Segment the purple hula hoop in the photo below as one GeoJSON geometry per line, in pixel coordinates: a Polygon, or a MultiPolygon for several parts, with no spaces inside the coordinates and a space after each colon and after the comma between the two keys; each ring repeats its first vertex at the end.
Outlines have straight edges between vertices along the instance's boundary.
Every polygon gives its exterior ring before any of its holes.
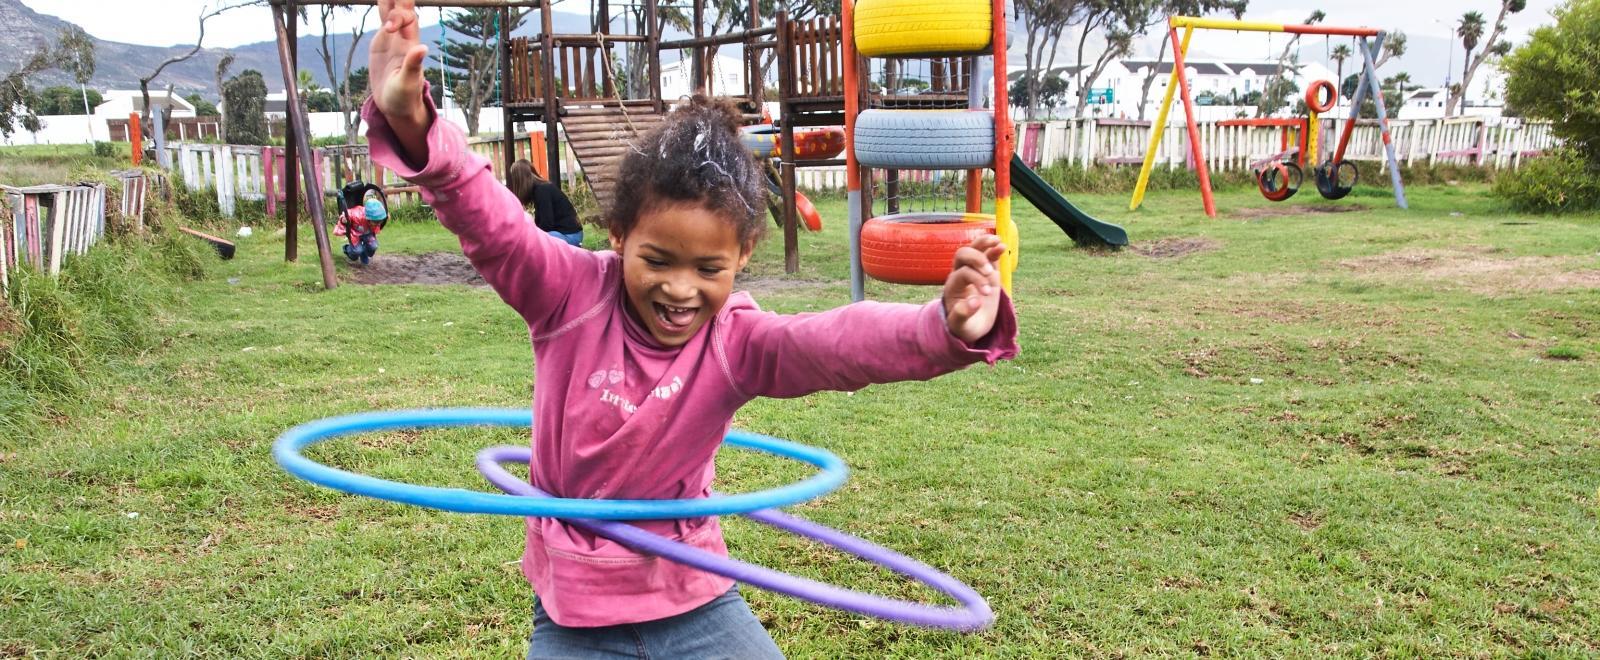
{"type": "MultiPolygon", "coordinates": [[[[957,600],[962,607],[939,607],[881,597],[847,589],[710,553],[620,522],[585,519],[564,519],[567,523],[622,544],[634,550],[664,558],[755,586],[834,608],[919,626],[971,632],[987,628],[995,617],[984,599],[967,585],[919,561],[851,535],[771,509],[764,509],[742,514],[758,522],[816,540],[919,581],[957,600]]],[[[476,467],[494,485],[509,494],[538,497],[551,496],[501,468],[500,462],[529,463],[532,451],[526,447],[496,446],[477,453],[476,467]]]]}

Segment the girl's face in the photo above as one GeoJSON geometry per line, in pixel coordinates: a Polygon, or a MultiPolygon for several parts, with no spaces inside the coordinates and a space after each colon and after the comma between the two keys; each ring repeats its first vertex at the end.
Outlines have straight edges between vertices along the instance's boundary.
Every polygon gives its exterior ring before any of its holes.
{"type": "Polygon", "coordinates": [[[719,311],[732,291],[735,274],[748,263],[751,247],[740,243],[734,225],[696,203],[683,202],[652,207],[642,213],[628,236],[610,233],[611,247],[622,255],[624,281],[629,309],[657,341],[668,347],[682,346],[719,311]]]}

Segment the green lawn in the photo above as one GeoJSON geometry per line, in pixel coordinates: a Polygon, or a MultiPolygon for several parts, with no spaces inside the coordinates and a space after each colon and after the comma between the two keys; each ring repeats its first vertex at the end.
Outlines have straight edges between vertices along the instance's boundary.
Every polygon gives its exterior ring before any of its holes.
{"type": "MultiPolygon", "coordinates": [[[[1112,254],[1075,249],[1057,228],[1019,201],[1023,259],[1015,283],[1023,352],[1017,360],[936,380],[748,405],[737,426],[834,450],[854,468],[846,487],[795,512],[887,545],[947,570],[987,596],[998,620],[976,636],[926,631],[837,612],[752,589],[745,593],[781,647],[794,658],[1241,654],[1291,656],[1600,654],[1600,561],[1596,494],[1600,473],[1600,217],[1513,217],[1481,187],[1413,189],[1411,211],[1398,211],[1383,191],[1364,189],[1342,202],[1291,200],[1312,208],[1364,205],[1362,212],[1271,214],[1253,193],[1221,194],[1219,219],[1204,218],[1194,191],[1155,194],[1140,213],[1126,212],[1126,195],[1076,197],[1086,210],[1127,228],[1138,249],[1112,254]]],[[[273,437],[293,424],[344,412],[425,406],[527,406],[531,374],[525,327],[490,291],[459,286],[347,286],[321,292],[314,256],[283,264],[281,234],[262,227],[163,319],[165,345],[116,366],[83,415],[60,420],[36,438],[0,438],[0,655],[116,655],[517,657],[526,650],[532,595],[519,573],[520,520],[440,513],[337,494],[288,477],[268,457],[273,437]]],[[[478,447],[524,439],[513,430],[375,434],[335,443],[314,456],[358,471],[417,482],[487,489],[470,464],[478,447]]],[[[780,238],[768,239],[749,270],[762,306],[789,313],[847,302],[843,202],[822,201],[827,231],[802,236],[802,272],[783,276],[780,238]]],[[[888,596],[933,599],[929,591],[833,552],[737,519],[726,526],[736,556],[888,596]]],[[[805,470],[778,460],[731,450],[719,457],[719,490],[744,491],[791,481],[805,470]]],[[[437,225],[394,224],[377,259],[458,248],[437,225]]],[[[934,290],[869,283],[872,299],[922,301],[934,290]]]]}

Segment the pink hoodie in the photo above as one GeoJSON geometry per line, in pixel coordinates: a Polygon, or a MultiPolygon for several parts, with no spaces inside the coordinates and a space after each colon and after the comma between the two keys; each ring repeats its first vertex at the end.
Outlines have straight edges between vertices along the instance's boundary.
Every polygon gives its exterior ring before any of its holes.
{"type": "MultiPolygon", "coordinates": [[[[993,331],[973,347],[949,334],[939,301],[918,305],[860,302],[817,314],[779,315],[761,311],[747,293],[737,292],[685,346],[664,349],[626,312],[620,255],[574,248],[526,223],[518,200],[494,178],[488,161],[467,151],[461,130],[450,122],[434,121],[427,137],[429,161],[418,171],[398,156],[398,142],[371,100],[364,108],[372,159],[423,188],[423,195],[445,227],[458,235],[464,254],[495,291],[527,321],[534,353],[535,374],[532,484],[557,496],[582,498],[672,499],[708,497],[715,472],[713,459],[736,410],[755,396],[796,397],[821,390],[855,390],[871,383],[927,379],[982,361],[990,363],[1016,355],[1016,319],[1007,297],[993,331]]],[[[633,551],[551,519],[528,518],[522,569],[550,616],[562,626],[593,627],[654,620],[686,612],[727,591],[732,580],[633,551]]],[[[716,518],[637,522],[643,528],[722,556],[728,553],[716,518]]]]}

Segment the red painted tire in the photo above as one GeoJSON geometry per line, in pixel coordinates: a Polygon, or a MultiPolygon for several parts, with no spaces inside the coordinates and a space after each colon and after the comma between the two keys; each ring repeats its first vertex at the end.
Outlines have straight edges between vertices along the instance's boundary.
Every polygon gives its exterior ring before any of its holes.
{"type": "Polygon", "coordinates": [[[839,127],[826,127],[821,129],[801,130],[795,132],[795,157],[799,160],[821,160],[835,158],[845,149],[844,129],[839,127]]]}
{"type": "Polygon", "coordinates": [[[996,234],[994,217],[990,215],[951,213],[905,213],[873,218],[862,225],[860,241],[862,265],[865,274],[881,281],[903,284],[943,284],[950,272],[955,252],[979,236],[996,234]]]}

